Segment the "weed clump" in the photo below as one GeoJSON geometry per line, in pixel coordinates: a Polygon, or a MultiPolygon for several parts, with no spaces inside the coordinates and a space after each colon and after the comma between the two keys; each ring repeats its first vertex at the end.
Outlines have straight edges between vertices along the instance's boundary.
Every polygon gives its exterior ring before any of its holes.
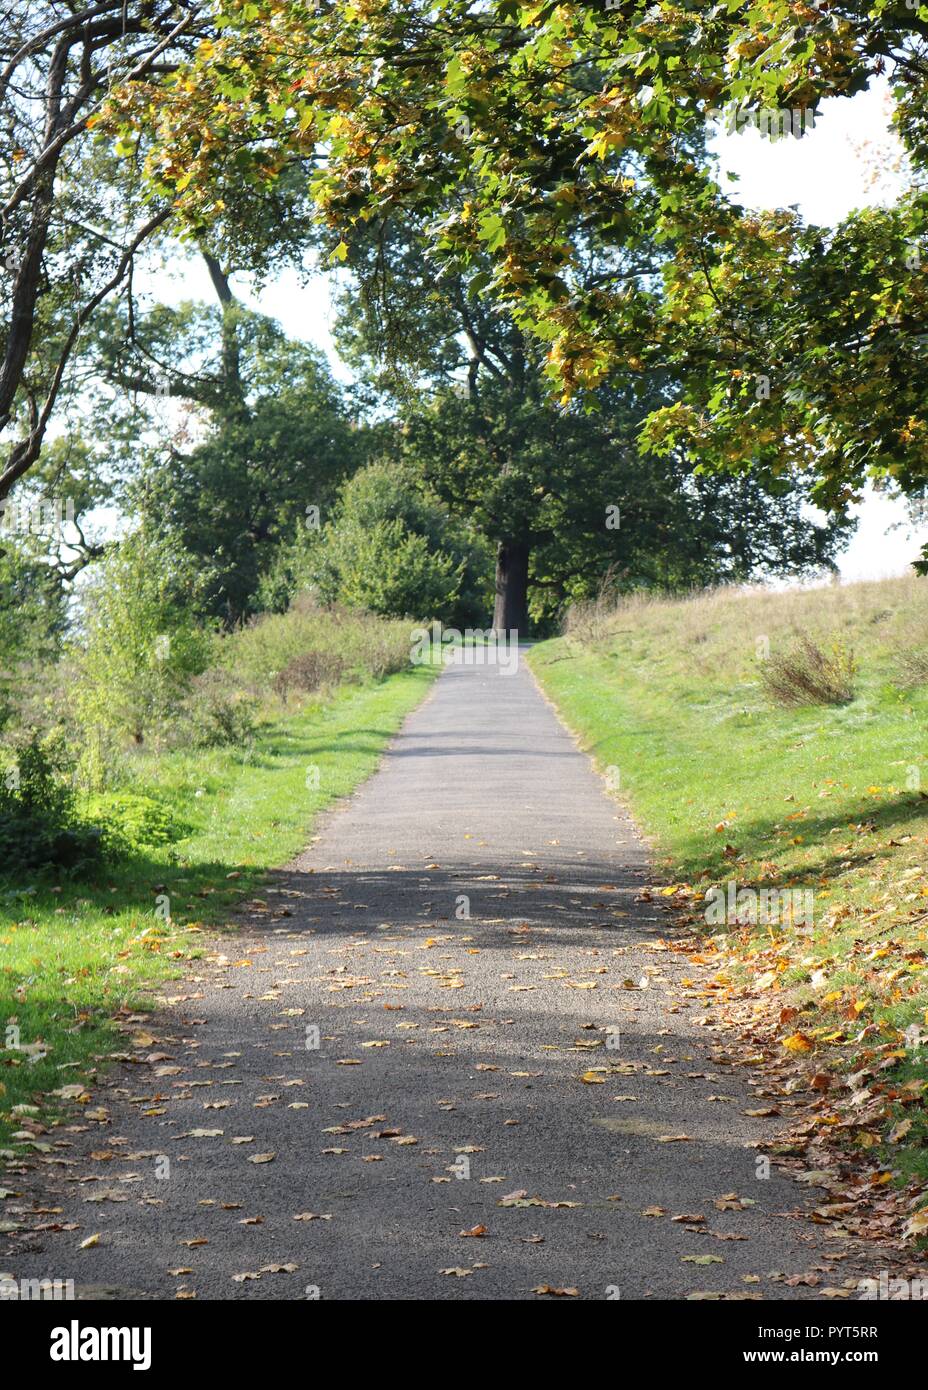
{"type": "Polygon", "coordinates": [[[811,705],[844,705],[854,699],[857,664],[852,651],[841,641],[835,640],[827,647],[807,634],[801,634],[787,649],[771,655],[761,669],[761,678],[766,694],[774,703],[788,707],[811,705]]]}

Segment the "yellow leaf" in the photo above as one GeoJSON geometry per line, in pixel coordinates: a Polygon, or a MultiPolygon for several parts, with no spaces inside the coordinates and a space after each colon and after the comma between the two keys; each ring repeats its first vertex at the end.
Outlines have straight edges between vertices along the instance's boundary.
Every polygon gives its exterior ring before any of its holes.
{"type": "Polygon", "coordinates": [[[921,1236],[928,1234],[928,1206],[914,1213],[909,1219],[906,1225],[905,1231],[906,1237],[921,1236]]]}

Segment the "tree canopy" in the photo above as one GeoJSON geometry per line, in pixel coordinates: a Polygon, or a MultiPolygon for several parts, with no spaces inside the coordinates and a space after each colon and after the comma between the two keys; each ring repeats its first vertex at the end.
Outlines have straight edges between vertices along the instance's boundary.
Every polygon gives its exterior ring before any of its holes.
{"type": "Polygon", "coordinates": [[[435,270],[472,271],[472,290],[503,308],[523,334],[545,345],[545,373],[565,399],[623,381],[646,397],[652,376],[675,375],[674,399],[655,405],[641,439],[648,449],[683,448],[702,468],[814,470],[813,499],[839,511],[857,498],[868,475],[886,478],[917,495],[928,480],[923,388],[926,267],[923,263],[925,124],[924,84],[928,7],[749,0],[709,6],[630,0],[580,5],[499,0],[346,0],[300,5],[232,0],[223,9],[218,37],[204,42],[171,91],[140,82],[127,94],[118,119],[125,140],[157,124],[149,175],[194,228],[234,218],[233,178],[269,185],[297,163],[306,170],[335,261],[346,257],[358,224],[379,230],[410,218],[435,270]],[[717,112],[767,113],[769,139],[785,138],[782,117],[813,110],[826,96],[851,96],[884,72],[892,77],[898,127],[917,177],[898,207],[861,214],[834,230],[805,227],[793,212],[746,213],[723,196],[706,144],[707,126],[717,112]]]}

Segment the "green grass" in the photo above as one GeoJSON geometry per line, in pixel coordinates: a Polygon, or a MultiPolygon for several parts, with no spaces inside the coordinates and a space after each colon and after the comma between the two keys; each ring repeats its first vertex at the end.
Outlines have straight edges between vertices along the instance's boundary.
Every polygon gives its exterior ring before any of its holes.
{"type": "MultiPolygon", "coordinates": [[[[928,581],[908,579],[802,592],[706,595],[679,602],[632,601],[609,613],[589,609],[577,615],[566,636],[534,647],[530,663],[567,723],[630,805],[652,844],[658,874],[708,936],[715,934],[720,963],[780,1007],[787,1003],[800,1011],[783,1032],[808,1038],[816,1064],[839,1070],[896,1061],[892,1082],[913,1081],[916,1096],[928,1080],[928,798],[928,687],[905,688],[908,654],[928,648],[928,581]],[[853,649],[859,667],[853,700],[843,706],[776,707],[764,693],[759,652],[774,659],[803,631],[853,649]],[[702,896],[708,886],[732,881],[740,887],[812,889],[815,927],[808,935],[793,925],[707,926],[702,896]],[[913,1024],[926,1030],[926,1046],[907,1048],[901,1032],[913,1024]]],[[[924,1102],[889,1105],[885,1128],[904,1116],[914,1122],[904,1144],[887,1151],[897,1171],[928,1176],[928,1126],[924,1102]]]]}
{"type": "Polygon", "coordinates": [[[157,798],[194,832],[182,841],[150,849],[146,854],[81,882],[10,876],[0,880],[0,1139],[7,1157],[48,1141],[42,1135],[11,1141],[24,1116],[52,1124],[61,1104],[50,1092],[85,1081],[109,1054],[127,1049],[114,1017],[145,1006],[145,991],[197,955],[201,927],[226,925],[230,908],[255,892],[265,869],[281,865],[304,847],[317,813],[352,790],[373,771],[388,740],[424,694],[435,672],[425,667],[408,669],[376,683],[340,687],[325,703],[315,702],[261,725],[251,747],[145,755],[136,763],[134,790],[157,798]],[[159,894],[169,898],[171,922],[167,925],[156,913],[159,894]],[[16,1106],[38,1106],[38,1112],[14,1110],[16,1106]]]}

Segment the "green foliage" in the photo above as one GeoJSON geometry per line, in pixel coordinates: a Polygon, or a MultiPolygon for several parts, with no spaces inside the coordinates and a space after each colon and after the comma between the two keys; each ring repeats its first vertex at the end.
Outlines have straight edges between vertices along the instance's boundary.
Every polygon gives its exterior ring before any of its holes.
{"type": "Polygon", "coordinates": [[[0,731],[11,717],[15,709],[22,682],[22,667],[53,659],[60,649],[66,619],[64,594],[58,577],[48,564],[32,556],[0,529],[0,731]]]}
{"type": "MultiPolygon", "coordinates": [[[[197,592],[194,571],[188,557],[180,555],[169,543],[140,528],[111,550],[94,575],[83,596],[83,644],[79,658],[77,701],[79,717],[86,730],[126,737],[140,744],[176,712],[195,675],[206,668],[213,644],[210,635],[196,625],[188,605],[197,592]]],[[[92,769],[96,780],[101,770],[92,769]]]]}
{"type": "MultiPolygon", "coordinates": [[[[438,279],[417,244],[413,228],[374,238],[362,231],[351,234],[348,262],[360,279],[355,295],[343,297],[338,339],[341,353],[378,389],[394,396],[403,422],[399,443],[404,468],[418,494],[436,498],[466,533],[474,531],[488,543],[528,552],[529,610],[536,624],[550,624],[567,603],[595,593],[605,581],[612,589],[681,589],[772,574],[803,574],[828,566],[847,531],[838,522],[818,527],[801,510],[809,479],[796,469],[778,475],[768,468],[713,476],[680,449],[647,454],[639,442],[641,424],[662,402],[672,400],[677,384],[670,373],[600,386],[593,410],[588,402],[554,403],[544,385],[542,353],[511,315],[492,308],[478,291],[486,260],[438,279]]],[[[399,483],[373,473],[377,488],[362,487],[355,508],[359,525],[371,529],[380,518],[403,515],[399,483]],[[384,492],[390,504],[376,506],[384,492]]],[[[376,565],[391,573],[372,536],[360,537],[359,579],[365,590],[376,587],[376,565]]],[[[344,491],[351,502],[357,481],[344,491]]]]}
{"type": "Polygon", "coordinates": [[[760,474],[716,475],[699,472],[678,453],[660,459],[641,453],[635,428],[649,404],[603,388],[598,411],[555,407],[536,386],[519,392],[491,381],[471,400],[454,391],[437,391],[431,401],[408,411],[408,448],[431,487],[457,516],[466,517],[494,541],[513,538],[529,545],[531,612],[537,621],[551,620],[566,603],[593,595],[604,582],[619,592],[648,588],[671,591],[776,574],[804,574],[829,566],[847,532],[839,523],[815,526],[803,512],[805,489],[803,477],[764,478],[760,474]]]}
{"type": "Polygon", "coordinates": [[[293,690],[302,694],[318,691],[326,686],[336,686],[343,675],[345,667],[343,658],[337,653],[325,653],[311,650],[302,653],[292,659],[277,675],[274,682],[274,689],[285,701],[293,690]]]}
{"type": "Polygon", "coordinates": [[[83,817],[97,827],[108,850],[121,858],[152,846],[169,845],[191,834],[192,826],[178,817],[173,808],[149,796],[123,791],[91,794],[80,801],[80,809],[83,817]]]}
{"type": "Polygon", "coordinates": [[[490,605],[490,551],[466,523],[452,518],[447,509],[428,493],[414,462],[379,461],[359,471],[341,489],[334,522],[326,529],[316,564],[315,576],[320,595],[327,601],[338,601],[385,616],[423,620],[438,617],[456,627],[484,624],[490,605]]]}
{"type": "MultiPolygon", "coordinates": [[[[414,279],[427,322],[445,285],[466,318],[478,320],[473,342],[482,370],[488,361],[478,319],[488,306],[506,316],[532,347],[562,403],[619,386],[648,401],[645,446],[684,456],[691,467],[806,478],[817,503],[842,516],[872,475],[920,497],[928,486],[928,423],[925,418],[928,193],[923,182],[928,156],[926,7],[910,3],[800,5],[754,0],[711,6],[654,0],[568,6],[504,0],[445,0],[430,9],[390,0],[371,6],[335,0],[322,10],[291,7],[284,18],[234,0],[218,45],[186,68],[182,98],[161,105],[156,185],[193,225],[228,215],[220,198],[234,167],[250,184],[314,150],[313,188],[335,259],[353,264],[359,235],[374,248],[359,268],[388,337],[404,317],[389,304],[390,241],[399,226],[407,230],[430,274],[414,279]],[[805,226],[795,210],[747,211],[726,197],[705,140],[713,116],[817,112],[823,99],[858,95],[884,74],[892,74],[895,127],[903,143],[912,191],[894,207],[855,212],[835,229],[805,226]],[[209,118],[214,139],[207,154],[200,152],[199,126],[209,118]]],[[[408,336],[407,357],[436,356],[427,333],[408,336]]],[[[129,93],[124,114],[128,129],[145,131],[144,111],[129,93]]]]}
{"type": "Polygon", "coordinates": [[[345,603],[383,615],[420,619],[451,612],[460,591],[462,570],[450,556],[431,551],[426,537],[408,531],[401,519],[377,522],[373,527],[339,532],[330,553],[338,580],[338,594],[345,603]]]}
{"type": "Polygon", "coordinates": [[[311,653],[328,661],[330,672],[338,663],[347,680],[379,679],[404,669],[410,660],[410,631],[407,623],[387,622],[373,615],[319,607],[309,595],[303,595],[285,614],[268,614],[254,619],[220,641],[215,655],[218,668],[230,674],[249,693],[267,698],[284,672],[311,653]]]}
{"type": "Polygon", "coordinates": [[[659,453],[670,448],[714,469],[785,472],[797,464],[806,471],[812,501],[839,514],[859,498],[869,477],[918,498],[928,485],[928,424],[925,420],[923,382],[928,361],[925,336],[916,329],[928,307],[928,265],[922,264],[927,205],[923,194],[912,193],[893,207],[856,212],[835,228],[804,227],[796,212],[763,212],[744,224],[733,220],[723,241],[682,251],[667,278],[662,334],[680,368],[681,385],[676,400],[654,412],[642,433],[643,444],[659,453]],[[714,293],[695,295],[693,284],[703,276],[714,293]]]}
{"type": "Polygon", "coordinates": [[[312,589],[316,582],[319,557],[319,531],[314,528],[307,530],[300,528],[294,535],[281,541],[274,549],[266,568],[260,577],[255,592],[255,608],[261,614],[281,614],[286,612],[298,595],[312,589]]]}
{"type": "Polygon", "coordinates": [[[253,740],[257,725],[259,701],[241,688],[233,673],[224,669],[210,668],[193,678],[191,689],[178,711],[169,741],[175,746],[189,742],[194,748],[210,748],[228,746],[245,747],[253,740]]]}
{"type": "Polygon", "coordinates": [[[0,864],[20,870],[56,869],[70,871],[85,870],[103,856],[105,848],[101,831],[78,814],[69,763],[60,740],[50,740],[34,733],[13,747],[7,757],[6,766],[0,769],[0,864]]]}
{"type": "Polygon", "coordinates": [[[201,305],[157,306],[138,324],[136,345],[117,314],[102,321],[96,344],[102,373],[124,401],[126,388],[136,389],[148,401],[155,386],[150,360],[168,364],[164,373],[172,401],[185,402],[206,417],[205,437],[192,448],[149,446],[139,459],[139,419],[148,419],[147,408],[125,408],[115,415],[107,392],[98,411],[102,427],[113,438],[125,471],[137,474],[127,489],[128,509],[139,512],[149,528],[165,533],[195,561],[201,578],[196,600],[202,613],[231,626],[267,605],[286,606],[280,595],[261,592],[265,574],[274,568],[277,549],[311,523],[313,511],[325,516],[339,482],[366,458],[367,431],[354,429],[347,402],[318,350],[287,339],[275,322],[232,301],[221,310],[201,305]]]}

